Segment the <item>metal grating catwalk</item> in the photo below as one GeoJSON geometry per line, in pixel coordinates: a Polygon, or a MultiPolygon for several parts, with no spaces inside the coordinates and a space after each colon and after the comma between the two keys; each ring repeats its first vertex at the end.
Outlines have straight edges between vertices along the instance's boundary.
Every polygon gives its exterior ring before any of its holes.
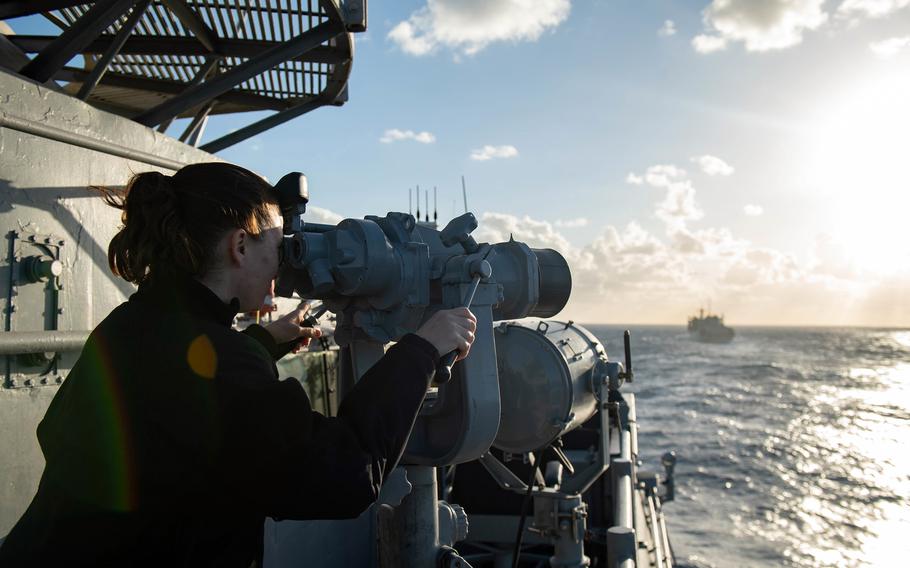
{"type": "Polygon", "coordinates": [[[178,117],[195,118],[180,139],[197,143],[208,115],[272,109],[279,112],[228,137],[202,146],[205,150],[216,151],[320,106],[344,104],[346,97],[345,87],[351,68],[353,45],[349,32],[366,30],[366,1],[338,3],[332,0],[102,0],[92,3],[59,0],[0,2],[0,18],[41,13],[61,30],[60,36],[8,35],[4,39],[24,53],[36,55],[17,72],[40,82],[55,81],[67,92],[94,105],[163,130],[178,117]],[[84,67],[71,66],[73,56],[84,55],[84,67]]]}

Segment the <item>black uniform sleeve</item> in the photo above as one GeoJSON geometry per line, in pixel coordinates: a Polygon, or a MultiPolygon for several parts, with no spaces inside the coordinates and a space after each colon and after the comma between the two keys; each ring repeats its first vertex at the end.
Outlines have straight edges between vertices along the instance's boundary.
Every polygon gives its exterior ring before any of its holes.
{"type": "Polygon", "coordinates": [[[367,371],[339,407],[338,416],[352,426],[363,448],[372,455],[381,457],[385,461],[384,473],[390,472],[397,464],[433,375],[439,354],[430,343],[416,335],[410,334],[405,336],[375,365],[367,371]]]}
{"type": "Polygon", "coordinates": [[[259,513],[278,518],[350,518],[358,515],[375,501],[385,475],[398,463],[435,368],[436,354],[431,345],[417,336],[406,336],[369,370],[345,399],[336,418],[327,418],[312,410],[304,390],[296,380],[253,381],[249,376],[262,376],[268,362],[259,357],[246,359],[244,364],[233,366],[221,389],[222,406],[227,426],[224,471],[228,473],[229,490],[238,497],[238,504],[259,513]]]}
{"type": "Polygon", "coordinates": [[[282,345],[277,343],[265,327],[258,324],[251,324],[241,332],[247,336],[252,338],[266,350],[273,361],[278,361],[289,352],[292,347],[294,342],[282,345]]]}

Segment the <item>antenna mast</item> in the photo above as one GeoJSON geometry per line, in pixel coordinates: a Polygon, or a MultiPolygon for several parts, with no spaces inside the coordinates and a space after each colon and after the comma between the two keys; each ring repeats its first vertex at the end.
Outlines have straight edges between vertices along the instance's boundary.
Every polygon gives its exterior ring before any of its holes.
{"type": "Polygon", "coordinates": [[[416,189],[415,195],[416,201],[416,218],[418,222],[420,219],[419,198],[419,184],[417,184],[416,189]]]}
{"type": "Polygon", "coordinates": [[[463,192],[464,212],[467,213],[468,211],[466,192],[466,190],[465,179],[463,175],[461,177],[463,192]]]}
{"type": "Polygon", "coordinates": [[[434,188],[434,213],[433,218],[434,224],[436,223],[438,219],[437,206],[437,189],[435,185],[434,188]]]}

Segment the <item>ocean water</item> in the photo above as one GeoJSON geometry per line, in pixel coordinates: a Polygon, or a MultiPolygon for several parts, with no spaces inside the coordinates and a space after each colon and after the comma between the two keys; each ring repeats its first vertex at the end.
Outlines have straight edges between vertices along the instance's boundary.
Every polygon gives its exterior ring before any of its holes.
{"type": "MultiPolygon", "coordinates": [[[[731,567],[770,566],[910,566],[910,330],[794,328],[738,328],[735,341],[725,345],[700,344],[690,339],[684,327],[632,327],[634,382],[622,390],[636,393],[640,449],[645,468],[661,470],[659,458],[667,449],[677,451],[676,500],[665,505],[672,544],[679,561],[696,566],[731,567]]],[[[622,360],[622,327],[587,325],[604,343],[612,360],[622,360]]]]}

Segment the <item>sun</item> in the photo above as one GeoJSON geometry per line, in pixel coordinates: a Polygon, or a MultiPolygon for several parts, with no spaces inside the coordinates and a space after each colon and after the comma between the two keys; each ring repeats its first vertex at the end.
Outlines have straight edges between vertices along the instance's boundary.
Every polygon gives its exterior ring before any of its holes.
{"type": "Polygon", "coordinates": [[[807,129],[806,169],[805,178],[808,186],[820,197],[818,210],[806,214],[817,217],[816,222],[823,224],[828,234],[841,244],[850,261],[859,268],[880,274],[892,274],[908,268],[910,259],[910,74],[904,74],[870,79],[859,79],[817,107],[807,129]]]}

